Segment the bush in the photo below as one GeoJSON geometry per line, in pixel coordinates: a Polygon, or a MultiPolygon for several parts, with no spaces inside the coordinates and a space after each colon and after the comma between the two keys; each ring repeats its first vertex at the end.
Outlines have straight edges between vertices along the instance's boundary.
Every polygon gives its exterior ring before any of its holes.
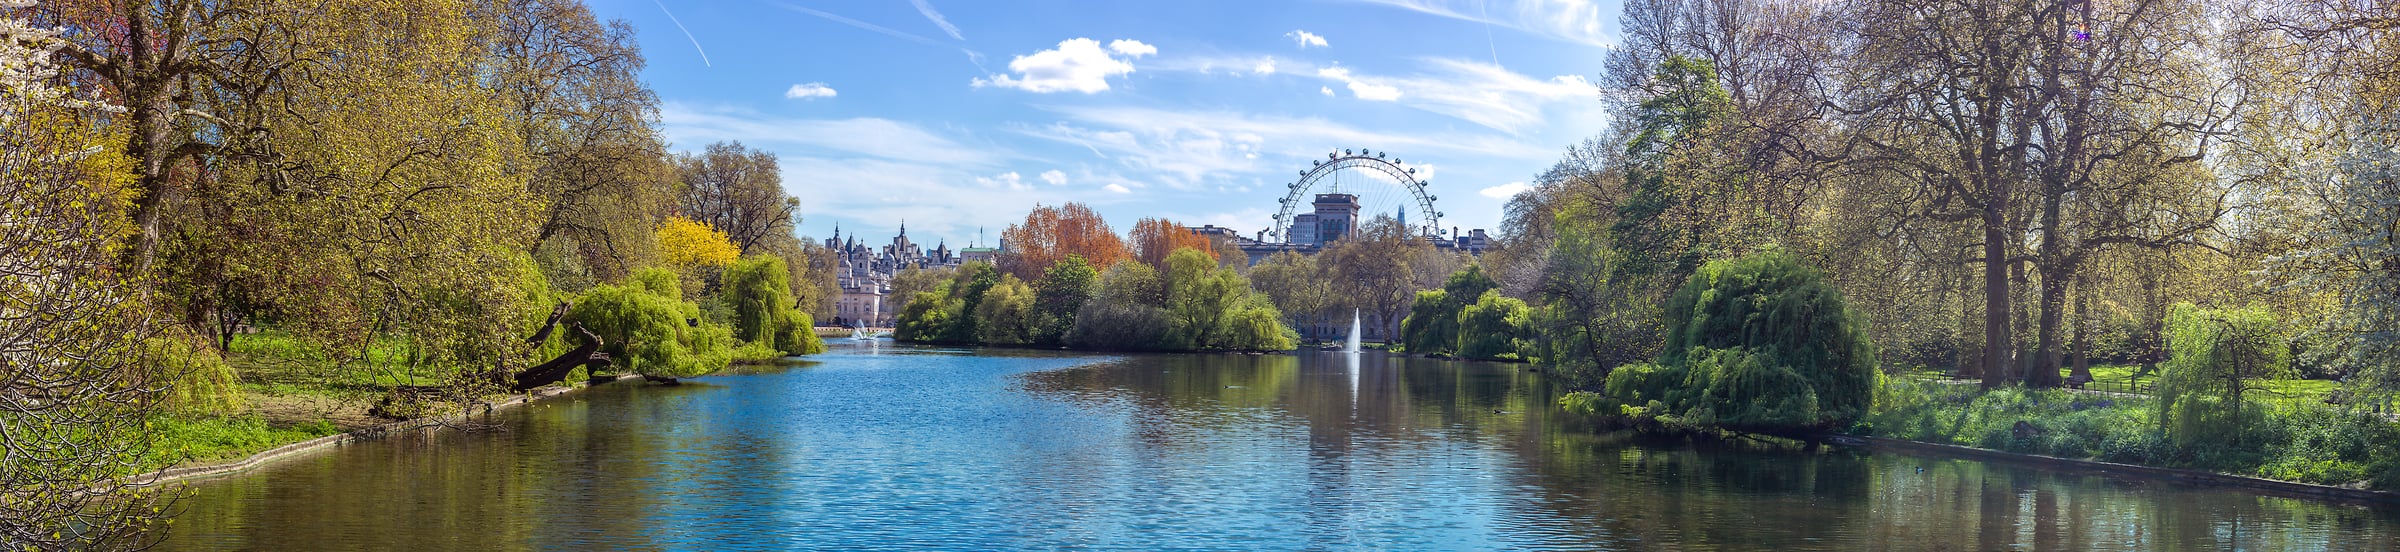
{"type": "Polygon", "coordinates": [[[1473,359],[1492,360],[1517,356],[1519,344],[1525,337],[1529,326],[1530,308],[1521,300],[1503,296],[1496,290],[1488,290],[1472,305],[1467,306],[1458,314],[1456,351],[1459,357],[1473,359]]]}
{"type": "Polygon", "coordinates": [[[1777,251],[1705,264],[1664,306],[1668,326],[1665,351],[1656,368],[1607,380],[1613,396],[1632,404],[1657,399],[1669,414],[1683,417],[1691,422],[1744,430],[1828,429],[1846,426],[1868,413],[1876,387],[1875,357],[1860,320],[1848,309],[1840,294],[1818,274],[1777,251]],[[1618,388],[1634,394],[1615,394],[1618,388]]]}
{"type": "Polygon", "coordinates": [[[782,258],[770,255],[759,255],[740,260],[725,271],[723,300],[732,304],[734,337],[747,343],[760,344],[788,355],[804,355],[822,353],[826,347],[813,331],[813,318],[798,309],[789,288],[789,273],[782,258]]]}

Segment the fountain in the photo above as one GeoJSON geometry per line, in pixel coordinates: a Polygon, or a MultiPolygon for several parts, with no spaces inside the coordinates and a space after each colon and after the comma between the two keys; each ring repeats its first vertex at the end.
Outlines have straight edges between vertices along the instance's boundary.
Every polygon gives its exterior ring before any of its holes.
{"type": "Polygon", "coordinates": [[[1344,352],[1356,354],[1360,352],[1360,333],[1361,329],[1360,314],[1358,310],[1354,309],[1354,313],[1353,324],[1351,325],[1344,352]]]}
{"type": "Polygon", "coordinates": [[[868,341],[873,340],[880,336],[881,332],[875,332],[870,330],[864,321],[855,321],[851,338],[854,341],[868,341]]]}

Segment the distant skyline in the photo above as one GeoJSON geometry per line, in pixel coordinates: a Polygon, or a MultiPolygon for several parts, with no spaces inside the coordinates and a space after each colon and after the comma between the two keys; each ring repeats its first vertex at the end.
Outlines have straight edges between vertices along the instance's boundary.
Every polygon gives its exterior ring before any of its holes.
{"type": "Polygon", "coordinates": [[[1268,226],[1286,184],[1329,150],[1365,148],[1408,159],[1431,182],[1447,227],[1497,229],[1506,199],[1558,159],[1567,146],[1602,132],[1605,122],[1593,81],[1616,30],[1619,2],[1562,0],[1515,2],[1404,0],[1158,3],[899,1],[872,2],[596,0],[595,14],[632,23],[649,64],[643,76],[661,97],[663,131],[673,150],[690,152],[724,139],[778,154],[786,192],[802,200],[802,236],[823,240],[836,227],[882,244],[906,219],[914,242],[964,247],[983,229],[985,246],[1038,203],[1085,202],[1123,232],[1141,216],[1230,227],[1247,235],[1268,226]]]}

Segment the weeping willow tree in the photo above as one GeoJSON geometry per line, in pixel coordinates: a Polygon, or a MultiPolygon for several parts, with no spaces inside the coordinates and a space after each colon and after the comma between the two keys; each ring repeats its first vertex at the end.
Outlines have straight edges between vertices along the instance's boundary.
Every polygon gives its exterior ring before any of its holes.
{"type": "Polygon", "coordinates": [[[1677,416],[1691,423],[1754,431],[1812,430],[1842,427],[1864,415],[1871,405],[1877,377],[1875,352],[1868,338],[1864,320],[1852,312],[1839,292],[1818,273],[1778,251],[1707,263],[1665,304],[1666,350],[1655,365],[1627,365],[1609,376],[1606,388],[1612,398],[1635,405],[1654,406],[1649,414],[1677,416]]]}
{"type": "Polygon", "coordinates": [[[2167,328],[2171,358],[2156,386],[2161,427],[2175,444],[2188,448],[2209,443],[2239,444],[2245,439],[2250,420],[2259,413],[2247,407],[2258,381],[2292,377],[2290,348],[2273,314],[2260,306],[2237,309],[2202,309],[2190,303],[2179,303],[2168,313],[2167,328]]]}
{"type": "Polygon", "coordinates": [[[745,342],[769,347],[788,355],[806,355],[824,352],[825,346],[812,330],[814,323],[809,314],[798,309],[789,285],[789,273],[782,258],[772,255],[755,255],[733,263],[723,274],[724,300],[732,303],[734,314],[734,335],[745,342]]]}

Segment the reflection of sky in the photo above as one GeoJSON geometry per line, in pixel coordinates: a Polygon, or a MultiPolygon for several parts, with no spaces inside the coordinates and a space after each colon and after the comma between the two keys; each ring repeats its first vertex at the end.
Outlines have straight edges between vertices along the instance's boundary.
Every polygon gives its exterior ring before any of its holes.
{"type": "Polygon", "coordinates": [[[2230,492],[2042,473],[2030,469],[1903,456],[1731,450],[1722,445],[1636,444],[1623,434],[1601,435],[1554,409],[1539,376],[1508,366],[1341,354],[1130,356],[1068,370],[1096,359],[1025,353],[964,354],[905,348],[828,353],[807,367],[707,378],[679,387],[612,385],[511,414],[503,431],[400,438],[353,446],[198,487],[169,550],[179,549],[812,548],[1430,549],[1593,548],[1859,549],[2390,548],[2400,514],[2230,492]]]}

